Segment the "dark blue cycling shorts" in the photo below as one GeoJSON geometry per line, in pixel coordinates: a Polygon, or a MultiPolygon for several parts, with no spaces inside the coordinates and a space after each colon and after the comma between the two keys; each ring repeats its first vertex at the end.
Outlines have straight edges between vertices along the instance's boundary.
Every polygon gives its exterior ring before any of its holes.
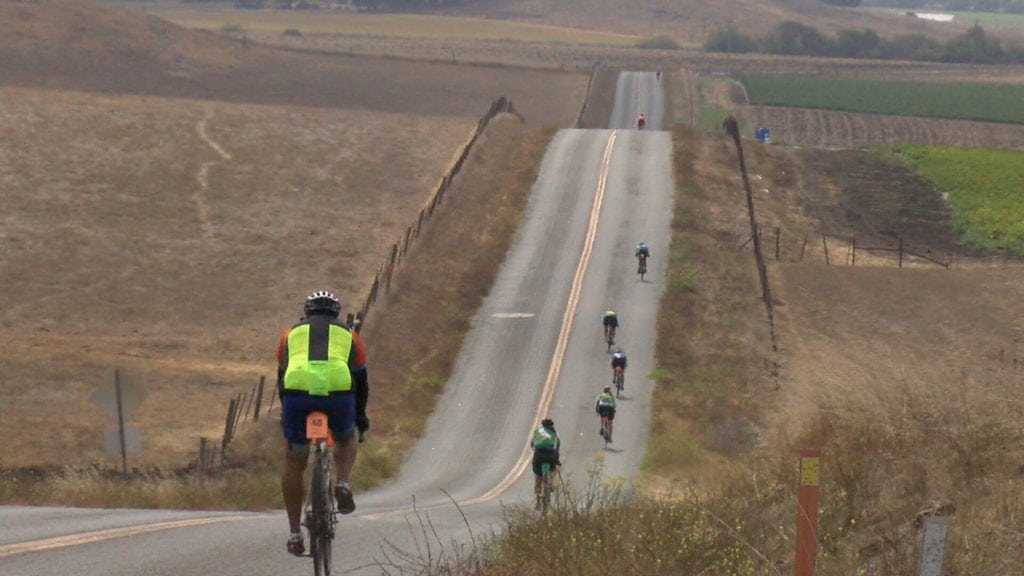
{"type": "Polygon", "coordinates": [[[340,440],[352,434],[355,429],[355,416],[356,406],[354,393],[323,396],[311,396],[304,394],[283,394],[282,399],[282,409],[281,422],[284,436],[292,447],[308,446],[309,441],[306,437],[306,416],[313,411],[321,411],[327,414],[329,426],[335,440],[340,440]]]}

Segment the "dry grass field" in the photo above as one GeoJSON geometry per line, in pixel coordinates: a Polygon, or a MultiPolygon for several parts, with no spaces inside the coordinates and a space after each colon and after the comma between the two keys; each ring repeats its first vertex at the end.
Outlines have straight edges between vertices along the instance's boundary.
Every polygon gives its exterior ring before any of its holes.
{"type": "Polygon", "coordinates": [[[149,394],[128,425],[141,427],[144,452],[132,462],[174,467],[185,466],[201,435],[220,437],[227,400],[250,387],[259,375],[273,376],[273,352],[279,333],[298,317],[303,296],[321,286],[335,290],[351,310],[361,303],[391,243],[400,239],[493,99],[505,93],[533,126],[572,124],[579,110],[587,84],[586,74],[296,54],[248,45],[206,33],[189,31],[150,17],[83,2],[0,2],[0,20],[16,23],[12,33],[0,36],[0,203],[4,224],[0,234],[0,344],[6,349],[0,371],[0,468],[64,461],[83,465],[102,460],[102,431],[114,425],[88,399],[120,366],[125,381],[143,386],[149,394]]]}
{"type": "Polygon", "coordinates": [[[494,18],[505,18],[529,22],[540,22],[575,28],[606,30],[644,36],[669,35],[691,46],[699,46],[708,33],[731,26],[744,34],[761,35],[778,23],[789,20],[816,26],[825,33],[842,29],[856,29],[871,28],[886,36],[898,33],[919,33],[947,37],[962,32],[968,26],[960,25],[941,26],[926,21],[867,11],[835,8],[811,0],[733,0],[717,2],[706,2],[702,0],[650,0],[640,3],[627,3],[604,0],[572,0],[554,3],[543,0],[487,0],[453,8],[450,13],[494,18]]]}
{"type": "Polygon", "coordinates": [[[638,40],[637,36],[616,33],[510,21],[415,14],[384,14],[298,10],[240,10],[223,7],[206,7],[196,4],[169,4],[148,4],[138,7],[146,12],[187,28],[217,31],[226,28],[248,33],[280,34],[287,30],[296,31],[303,35],[324,36],[418,38],[440,40],[470,39],[563,44],[589,44],[631,46],[638,40]]]}
{"type": "MultiPolygon", "coordinates": [[[[361,302],[390,243],[401,237],[456,150],[473,130],[473,119],[238,104],[130,96],[109,96],[4,88],[0,116],[4,142],[19,142],[0,155],[5,174],[3,283],[0,340],[10,354],[0,370],[4,372],[2,432],[6,436],[44,422],[55,411],[67,414],[58,437],[80,447],[85,462],[97,457],[97,439],[85,433],[106,422],[86,401],[93,387],[110,379],[113,367],[127,367],[130,381],[146,384],[151,392],[136,422],[146,422],[148,455],[159,461],[194,448],[198,433],[215,434],[228,396],[262,374],[271,376],[276,335],[299,314],[301,301],[312,286],[330,286],[351,306],[361,302]]],[[[57,457],[35,449],[50,441],[41,435],[26,447],[5,442],[0,458],[6,463],[30,463],[57,457]]]]}
{"type": "MultiPolygon", "coordinates": [[[[406,338],[424,324],[453,335],[463,329],[498,264],[551,129],[576,119],[587,76],[555,69],[588,70],[595,54],[637,68],[687,65],[698,71],[756,69],[823,71],[822,61],[474,40],[441,44],[431,39],[362,39],[375,53],[437,59],[431,63],[348,57],[355,40],[335,37],[292,47],[336,54],[289,53],[73,1],[0,2],[0,18],[19,27],[0,39],[0,214],[0,345],[5,350],[0,375],[0,467],[101,460],[101,430],[112,425],[87,399],[118,365],[150,394],[130,424],[143,426],[143,462],[180,467],[201,434],[218,435],[226,400],[271,370],[276,335],[295,318],[304,293],[327,283],[349,303],[360,300],[388,245],[399,237],[490,100],[504,92],[532,125],[500,117],[444,206],[451,219],[431,226],[398,278],[393,298],[373,315],[366,329],[373,381],[389,393],[375,399],[373,449],[390,452],[362,460],[389,474],[422,425],[421,397],[437,392],[456,349],[429,337],[406,338]],[[453,246],[486,245],[475,261],[452,259],[453,246]],[[464,53],[495,66],[452,66],[464,53]],[[439,286],[435,277],[441,264],[450,278],[470,278],[439,286]],[[473,228],[443,226],[448,221],[474,222],[473,228]],[[551,70],[512,68],[522,62],[551,70]],[[55,454],[53,438],[69,448],[55,454]]],[[[917,248],[957,256],[951,270],[918,264],[900,270],[890,258],[825,263],[816,245],[798,260],[793,243],[770,266],[779,350],[774,354],[749,246],[749,224],[730,141],[681,129],[676,138],[677,202],[671,269],[659,327],[657,394],[644,482],[651,492],[694,496],[737,526],[714,550],[739,555],[752,546],[781,572],[791,563],[795,449],[819,446],[824,452],[820,574],[909,574],[915,566],[920,514],[951,514],[953,530],[948,558],[951,574],[1021,574],[1022,532],[1021,330],[1019,263],[992,264],[956,246],[938,193],[910,173],[863,152],[746,145],[759,220],[793,239],[816,233],[880,242],[906,235],[917,248]]],[[[968,142],[1014,142],[990,127],[898,120],[894,127],[826,112],[814,120],[765,117],[776,137],[792,144],[838,146],[906,139],[939,142],[953,129],[968,142]]],[[[493,15],[589,27],[611,17],[647,33],[655,16],[680,27],[679,6],[662,7],[645,23],[609,6],[596,21],[571,2],[540,18],[538,4],[491,1],[478,5],[493,15]]],[[[935,71],[997,78],[1003,71],[863,62],[844,70],[851,74],[936,76],[935,71]]],[[[689,73],[669,75],[674,118],[694,118],[696,84],[689,73]]],[[[805,4],[749,1],[731,3],[767,23],[805,4]]],[[[241,507],[274,505],[272,473],[261,471],[241,507]]],[[[204,507],[246,489],[235,484],[188,504],[204,507]]],[[[266,431],[243,440],[265,456],[266,431]]],[[[132,504],[100,492],[77,501],[132,504]]],[[[690,38],[706,25],[695,14],[684,22],[690,38]]],[[[148,505],[183,505],[138,497],[148,505]]]]}
{"type": "MultiPolygon", "coordinates": [[[[826,266],[820,250],[802,260],[768,261],[779,352],[773,352],[750,247],[739,249],[751,233],[732,146],[723,136],[683,132],[677,139],[678,206],[669,288],[661,305],[669,310],[660,322],[658,387],[645,484],[654,492],[701,498],[701,508],[737,525],[735,536],[784,573],[791,570],[797,449],[822,449],[822,497],[817,574],[912,574],[919,556],[920,520],[930,514],[949,517],[951,536],[945,559],[949,573],[1017,574],[1022,568],[1022,496],[1020,478],[1024,463],[1020,369],[1024,316],[1020,311],[1020,264],[976,258],[956,245],[937,193],[905,170],[864,152],[805,150],[747,144],[747,163],[755,183],[755,203],[760,223],[794,238],[813,230],[880,240],[899,233],[911,235],[921,247],[958,253],[951,269],[918,264],[899,269],[893,259],[837,260],[826,266]]],[[[759,559],[742,574],[765,574],[759,559]]]]}
{"type": "Polygon", "coordinates": [[[567,126],[574,122],[585,92],[589,67],[579,74],[501,67],[472,67],[381,58],[353,58],[276,50],[203,31],[191,31],[151,16],[89,3],[82,0],[41,0],[32,3],[0,2],[0,21],[15,23],[14,33],[0,37],[0,78],[5,86],[36,87],[97,93],[151,95],[205,100],[327,108],[361,109],[369,113],[390,112],[420,116],[458,116],[479,118],[495,98],[505,94],[531,123],[567,126]]]}

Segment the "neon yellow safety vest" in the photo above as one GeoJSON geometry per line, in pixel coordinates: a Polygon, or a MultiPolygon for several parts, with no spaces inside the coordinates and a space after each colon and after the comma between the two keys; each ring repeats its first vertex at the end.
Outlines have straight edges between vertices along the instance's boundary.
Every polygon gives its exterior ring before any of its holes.
{"type": "Polygon", "coordinates": [[[313,396],[325,396],[332,392],[344,392],[352,390],[352,380],[348,362],[349,356],[353,342],[351,333],[341,326],[314,317],[308,322],[299,324],[290,330],[287,339],[288,364],[283,379],[284,390],[304,391],[313,396]]]}

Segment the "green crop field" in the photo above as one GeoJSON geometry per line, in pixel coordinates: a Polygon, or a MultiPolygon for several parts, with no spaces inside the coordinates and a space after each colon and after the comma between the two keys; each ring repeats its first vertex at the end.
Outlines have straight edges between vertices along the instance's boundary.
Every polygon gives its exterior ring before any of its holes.
{"type": "Polygon", "coordinates": [[[895,147],[894,152],[916,170],[919,174],[932,181],[948,196],[948,201],[954,214],[956,228],[967,245],[983,250],[1024,255],[1024,152],[1003,150],[907,145],[895,147]]]}
{"type": "Polygon", "coordinates": [[[846,79],[833,79],[815,76],[773,75],[751,75],[740,78],[747,90],[752,105],[762,105],[826,109],[870,113],[1012,123],[1024,123],[1024,86],[1007,84],[925,83],[846,79]]]}

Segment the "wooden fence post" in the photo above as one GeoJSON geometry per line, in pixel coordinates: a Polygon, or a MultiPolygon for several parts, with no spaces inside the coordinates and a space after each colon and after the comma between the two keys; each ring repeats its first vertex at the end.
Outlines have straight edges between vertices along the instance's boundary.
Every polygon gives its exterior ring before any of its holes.
{"type": "Polygon", "coordinates": [[[775,231],[775,259],[778,261],[780,257],[780,228],[776,226],[775,231]]]}
{"type": "Polygon", "coordinates": [[[899,254],[898,259],[899,264],[899,268],[902,268],[903,262],[903,238],[899,236],[899,246],[898,250],[899,254]]]}
{"type": "Polygon", "coordinates": [[[265,376],[260,375],[258,384],[255,405],[253,413],[253,420],[254,422],[258,421],[264,393],[265,380],[265,376]]]}
{"type": "Polygon", "coordinates": [[[830,265],[830,260],[826,235],[822,233],[822,237],[824,253],[827,265],[830,265]]]}
{"type": "Polygon", "coordinates": [[[243,393],[239,393],[237,397],[236,405],[236,409],[234,421],[232,425],[232,439],[237,430],[241,419],[243,414],[243,409],[242,409],[246,402],[246,395],[243,393]]]}
{"type": "Polygon", "coordinates": [[[854,266],[856,265],[856,237],[852,235],[851,240],[851,257],[852,255],[851,265],[854,266]]]}
{"type": "Polygon", "coordinates": [[[247,420],[249,417],[250,411],[254,402],[256,391],[258,386],[258,382],[254,383],[246,402],[246,406],[242,420],[247,420]]]}
{"type": "Polygon", "coordinates": [[[386,272],[385,294],[389,294],[391,289],[392,279],[394,268],[397,258],[398,248],[398,244],[396,243],[392,246],[388,261],[386,272]]]}
{"type": "Polygon", "coordinates": [[[402,252],[403,256],[408,251],[413,230],[412,225],[406,229],[403,241],[402,252]]]}
{"type": "Polygon", "coordinates": [[[809,235],[805,234],[800,252],[799,262],[800,261],[802,261],[804,257],[805,252],[808,241],[808,236],[809,235]]]}
{"type": "Polygon", "coordinates": [[[197,458],[197,470],[200,474],[204,474],[206,472],[207,450],[207,440],[204,436],[200,438],[199,450],[197,458]]]}
{"type": "Polygon", "coordinates": [[[224,459],[224,450],[231,440],[233,431],[233,423],[235,418],[236,406],[236,399],[230,399],[225,421],[224,433],[223,433],[221,445],[221,460],[222,466],[224,459]]]}

